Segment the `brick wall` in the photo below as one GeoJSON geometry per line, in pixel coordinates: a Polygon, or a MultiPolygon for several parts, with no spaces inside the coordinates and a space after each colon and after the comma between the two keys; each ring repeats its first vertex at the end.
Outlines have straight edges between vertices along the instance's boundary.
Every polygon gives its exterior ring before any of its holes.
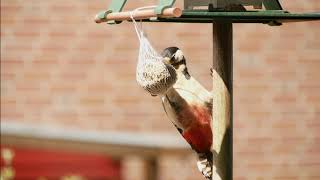
{"type": "MultiPolygon", "coordinates": [[[[30,123],[39,125],[51,125],[88,130],[105,131],[111,130],[126,131],[165,132],[178,135],[165,116],[159,99],[148,95],[135,83],[135,70],[138,42],[131,23],[125,23],[116,26],[98,25],[93,22],[93,18],[96,13],[106,7],[109,1],[99,0],[71,0],[66,4],[63,0],[45,1],[37,1],[1,0],[1,121],[30,123]]],[[[320,57],[319,22],[287,24],[280,27],[273,27],[257,24],[234,24],[234,179],[320,179],[320,125],[319,121],[320,109],[320,57]]],[[[144,25],[156,49],[160,50],[168,46],[179,46],[185,53],[191,73],[208,88],[212,87],[209,72],[212,57],[211,32],[211,24],[171,24],[151,23],[144,25]]],[[[165,155],[159,159],[162,180],[179,179],[202,179],[195,169],[194,160],[193,155],[187,158],[165,155]]],[[[297,1],[282,0],[284,8],[290,11],[320,11],[320,4],[319,0],[297,1]]],[[[153,3],[140,0],[129,2],[128,9],[153,3]]],[[[132,160],[126,165],[130,167],[140,163],[132,160]]]]}

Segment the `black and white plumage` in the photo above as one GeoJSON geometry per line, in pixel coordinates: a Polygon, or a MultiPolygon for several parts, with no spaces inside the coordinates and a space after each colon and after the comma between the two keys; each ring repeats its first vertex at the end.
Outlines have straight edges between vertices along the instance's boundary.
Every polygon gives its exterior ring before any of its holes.
{"type": "Polygon", "coordinates": [[[164,109],[167,115],[176,128],[197,154],[199,159],[197,163],[198,168],[207,179],[211,179],[212,173],[212,146],[213,142],[212,121],[212,94],[207,90],[193,77],[189,73],[186,64],[186,60],[181,50],[176,47],[168,47],[161,54],[166,64],[171,65],[176,69],[177,79],[173,85],[162,97],[162,101],[164,109]]]}

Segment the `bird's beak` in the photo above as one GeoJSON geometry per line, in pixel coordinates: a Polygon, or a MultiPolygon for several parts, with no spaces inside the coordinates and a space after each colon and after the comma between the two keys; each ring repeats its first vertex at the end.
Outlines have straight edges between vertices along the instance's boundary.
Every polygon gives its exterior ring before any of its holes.
{"type": "Polygon", "coordinates": [[[164,63],[168,65],[172,64],[171,63],[171,59],[168,57],[164,57],[163,60],[164,63]]]}

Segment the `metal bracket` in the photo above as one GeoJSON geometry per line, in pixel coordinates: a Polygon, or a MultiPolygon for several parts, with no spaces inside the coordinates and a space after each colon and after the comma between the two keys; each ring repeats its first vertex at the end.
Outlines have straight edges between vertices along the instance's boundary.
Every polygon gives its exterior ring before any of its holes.
{"type": "MultiPolygon", "coordinates": [[[[115,12],[121,12],[123,8],[127,1],[128,0],[112,0],[112,1],[107,11],[102,11],[97,14],[97,16],[101,21],[105,21],[106,20],[106,16],[110,13],[115,12]]],[[[122,22],[120,21],[121,22],[118,21],[111,20],[106,22],[109,24],[118,24],[122,22]]]]}
{"type": "Polygon", "coordinates": [[[159,3],[159,4],[155,9],[155,13],[158,15],[162,14],[163,10],[167,8],[172,7],[175,2],[175,0],[160,0],[159,3]]]}
{"type": "Polygon", "coordinates": [[[283,10],[283,9],[279,1],[277,0],[263,0],[263,3],[266,10],[283,10]]]}
{"type": "MultiPolygon", "coordinates": [[[[283,9],[279,1],[277,0],[263,0],[263,4],[266,10],[276,10],[280,12],[286,13],[287,12],[283,11],[283,9]]],[[[272,21],[268,23],[268,25],[273,26],[278,26],[282,25],[282,23],[277,21],[272,21]]]]}
{"type": "Polygon", "coordinates": [[[207,6],[210,4],[212,4],[213,8],[216,9],[224,9],[226,6],[234,4],[240,4],[244,6],[252,6],[256,9],[261,9],[263,4],[265,8],[265,10],[283,10],[279,1],[280,0],[184,0],[184,8],[187,9],[191,10],[198,6],[207,6]]]}
{"type": "MultiPolygon", "coordinates": [[[[98,13],[96,17],[99,19],[100,19],[101,22],[106,21],[106,17],[109,13],[120,12],[121,12],[123,8],[127,1],[128,0],[112,0],[112,1],[107,11],[103,11],[98,13]]],[[[160,0],[158,5],[155,9],[155,13],[158,15],[162,14],[164,9],[171,7],[172,7],[175,2],[175,0],[160,0]]],[[[106,22],[109,24],[117,24],[121,23],[121,21],[117,21],[111,20],[106,22]]]]}
{"type": "Polygon", "coordinates": [[[231,5],[239,5],[248,6],[252,6],[256,9],[261,9],[262,7],[262,1],[264,0],[184,0],[184,9],[191,10],[201,7],[208,7],[208,5],[211,5],[213,9],[218,10],[223,10],[227,7],[231,5]]]}
{"type": "MultiPolygon", "coordinates": [[[[195,11],[194,10],[195,8],[204,7],[208,7],[209,4],[209,6],[208,10],[212,12],[213,11],[226,11],[224,12],[230,11],[232,11],[227,8],[231,5],[252,6],[256,9],[262,9],[262,4],[265,8],[264,12],[277,13],[287,13],[287,12],[283,10],[279,1],[277,0],[184,0],[184,6],[185,10],[195,11]],[[210,9],[211,6],[211,11],[210,9]]],[[[269,23],[267,23],[271,26],[280,26],[281,24],[282,23],[275,20],[274,20],[269,23]]],[[[240,12],[240,9],[234,9],[236,10],[240,12]]],[[[233,7],[236,8],[238,7],[233,7]]]]}

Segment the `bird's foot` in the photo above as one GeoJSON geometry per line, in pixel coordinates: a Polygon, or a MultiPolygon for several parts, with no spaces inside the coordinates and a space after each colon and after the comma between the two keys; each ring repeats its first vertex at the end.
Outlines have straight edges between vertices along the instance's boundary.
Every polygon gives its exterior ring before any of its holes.
{"type": "Polygon", "coordinates": [[[198,156],[197,166],[200,172],[204,175],[206,179],[211,180],[212,176],[212,166],[207,157],[206,154],[199,153],[198,156]]]}
{"type": "Polygon", "coordinates": [[[213,68],[210,68],[210,76],[213,77],[213,68]]]}

